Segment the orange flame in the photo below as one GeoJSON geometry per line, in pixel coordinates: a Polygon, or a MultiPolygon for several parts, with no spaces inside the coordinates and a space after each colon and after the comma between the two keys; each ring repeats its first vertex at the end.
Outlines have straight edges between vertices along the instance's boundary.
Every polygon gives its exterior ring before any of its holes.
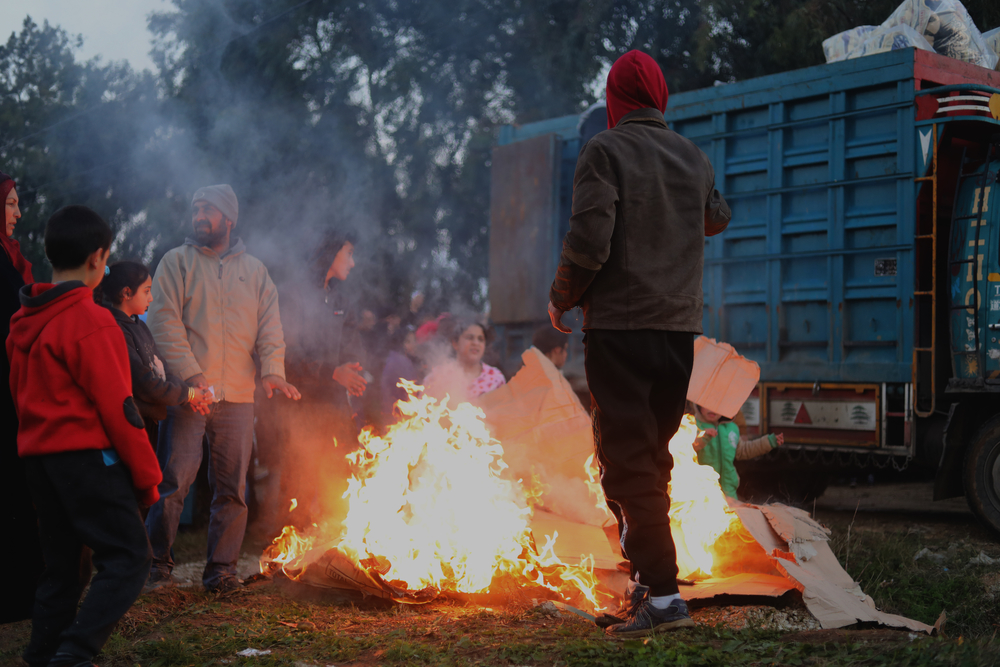
{"type": "Polygon", "coordinates": [[[739,518],[730,508],[719,482],[719,475],[713,468],[698,463],[693,444],[699,433],[694,417],[689,414],[684,416],[680,427],[669,443],[669,449],[673,457],[674,465],[669,486],[671,529],[677,551],[677,560],[680,578],[695,579],[710,576],[717,565],[713,547],[718,539],[732,527],[739,525],[739,518]]]}
{"type": "Polygon", "coordinates": [[[587,487],[591,495],[595,496],[595,506],[605,514],[610,519],[613,515],[608,507],[606,499],[599,478],[599,468],[595,459],[595,454],[591,454],[587,459],[584,465],[584,469],[588,479],[586,482],[587,487]]]}
{"type": "MultiPolygon", "coordinates": [[[[491,437],[480,409],[466,402],[449,408],[447,396],[441,402],[423,394],[418,384],[400,381],[410,398],[395,405],[403,418],[380,437],[367,429],[360,437],[361,447],[347,456],[354,470],[344,495],[350,505],[340,538],[331,543],[362,568],[378,562],[378,574],[394,586],[416,592],[423,589],[469,593],[486,593],[497,575],[511,575],[554,591],[565,599],[582,598],[595,610],[602,609],[591,555],[581,554],[579,566],[565,563],[554,553],[557,534],[545,535],[540,547],[531,536],[530,519],[544,485],[535,473],[528,484],[510,479],[501,443],[491,437]]],[[[713,544],[738,518],[729,508],[713,469],[698,464],[692,443],[698,434],[693,417],[687,416],[669,446],[675,461],[671,493],[670,519],[678,554],[679,577],[711,576],[714,564],[713,544]]],[[[289,525],[260,558],[262,572],[282,571],[293,579],[301,576],[308,550],[319,547],[314,530],[305,536],[289,525]]],[[[609,514],[592,455],[585,464],[589,490],[597,497],[596,504],[609,514]]],[[[332,545],[324,539],[323,550],[332,545]]]]}
{"type": "MultiPolygon", "coordinates": [[[[333,545],[358,564],[379,562],[379,576],[395,586],[412,591],[428,589],[466,593],[487,592],[496,575],[509,574],[543,586],[568,599],[581,595],[595,609],[599,608],[592,557],[581,557],[581,565],[564,564],[554,553],[555,535],[545,537],[545,544],[538,550],[529,527],[533,507],[544,486],[536,474],[527,489],[520,481],[509,478],[501,444],[490,436],[481,410],[466,402],[449,408],[448,397],[440,401],[423,394],[419,385],[401,380],[410,398],[395,405],[403,418],[380,437],[368,429],[359,436],[361,447],[346,456],[354,469],[345,494],[349,508],[341,537],[333,545]]],[[[307,550],[314,545],[288,526],[261,559],[295,575],[307,550]]]]}
{"type": "Polygon", "coordinates": [[[532,509],[544,506],[543,496],[549,489],[548,485],[544,484],[536,470],[532,466],[530,483],[526,484],[523,480],[519,480],[522,484],[527,503],[532,509]]]}
{"type": "Polygon", "coordinates": [[[294,526],[289,525],[283,529],[281,535],[274,539],[273,543],[265,548],[259,562],[261,573],[269,574],[278,569],[285,573],[292,580],[298,579],[303,573],[302,559],[315,544],[315,536],[301,535],[294,526]]]}

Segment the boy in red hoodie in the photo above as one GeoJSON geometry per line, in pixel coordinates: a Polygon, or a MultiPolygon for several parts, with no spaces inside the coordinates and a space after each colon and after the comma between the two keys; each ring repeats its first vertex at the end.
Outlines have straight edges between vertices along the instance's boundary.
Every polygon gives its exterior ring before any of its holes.
{"type": "Polygon", "coordinates": [[[36,592],[31,640],[24,657],[30,666],[89,667],[118,621],[136,600],[149,573],[152,555],[138,506],[154,504],[162,475],[131,394],[130,367],[123,334],[109,311],[95,304],[92,291],[103,278],[112,238],[111,228],[97,213],[83,206],[65,206],[47,221],[44,241],[46,254],[53,267],[53,282],[27,285],[20,292],[21,309],[12,317],[6,348],[11,368],[10,383],[19,419],[17,451],[24,460],[29,487],[37,510],[45,567],[36,592]],[[83,589],[78,572],[82,545],[90,546],[97,571],[85,600],[77,611],[83,589]]]}

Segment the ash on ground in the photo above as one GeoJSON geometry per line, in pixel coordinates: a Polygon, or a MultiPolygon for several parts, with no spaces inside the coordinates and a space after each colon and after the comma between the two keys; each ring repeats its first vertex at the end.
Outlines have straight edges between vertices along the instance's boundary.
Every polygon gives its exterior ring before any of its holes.
{"type": "MultiPolygon", "coordinates": [[[[206,564],[206,560],[176,564],[172,573],[181,586],[189,586],[202,585],[202,574],[206,564]]],[[[259,558],[243,552],[237,564],[237,576],[242,580],[260,572],[259,558]]]]}
{"type": "Polygon", "coordinates": [[[772,630],[791,632],[821,629],[820,623],[804,608],[789,608],[779,609],[764,605],[746,606],[706,607],[691,610],[691,617],[699,625],[718,627],[736,631],[747,629],[772,630]]]}

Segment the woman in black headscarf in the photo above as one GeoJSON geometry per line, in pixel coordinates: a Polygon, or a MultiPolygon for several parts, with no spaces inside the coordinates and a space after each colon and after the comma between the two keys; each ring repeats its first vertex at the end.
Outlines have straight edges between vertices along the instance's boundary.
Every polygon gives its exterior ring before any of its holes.
{"type": "Polygon", "coordinates": [[[366,361],[357,327],[348,315],[348,299],[342,285],[355,265],[353,257],[355,240],[353,234],[335,230],[325,235],[306,264],[307,274],[301,280],[280,286],[282,321],[286,344],[286,375],[301,391],[302,401],[280,401],[274,405],[280,408],[283,422],[279,522],[307,526],[313,522],[339,520],[346,509],[342,499],[346,486],[347,471],[343,457],[357,446],[358,429],[354,418],[370,377],[361,366],[366,361]],[[296,498],[295,510],[286,515],[283,510],[292,505],[291,498],[296,498]]]}
{"type": "MultiPolygon", "coordinates": [[[[0,532],[11,546],[0,550],[0,572],[5,573],[0,589],[0,624],[31,618],[37,580],[42,570],[41,550],[38,540],[37,520],[16,446],[18,423],[9,382],[9,363],[5,349],[0,356],[0,518],[0,532]]],[[[18,292],[23,286],[34,282],[30,262],[22,255],[18,242],[11,237],[21,216],[15,181],[0,171],[0,197],[4,203],[4,227],[0,240],[0,340],[6,342],[11,318],[20,307],[18,292]]]]}

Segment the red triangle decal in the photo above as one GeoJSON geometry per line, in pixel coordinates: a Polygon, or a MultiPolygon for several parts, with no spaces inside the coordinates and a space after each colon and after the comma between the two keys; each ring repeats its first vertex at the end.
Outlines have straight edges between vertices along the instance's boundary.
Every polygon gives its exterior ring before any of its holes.
{"type": "Polygon", "coordinates": [[[800,424],[812,424],[810,416],[807,410],[804,401],[800,407],[796,416],[793,423],[800,424]]]}

